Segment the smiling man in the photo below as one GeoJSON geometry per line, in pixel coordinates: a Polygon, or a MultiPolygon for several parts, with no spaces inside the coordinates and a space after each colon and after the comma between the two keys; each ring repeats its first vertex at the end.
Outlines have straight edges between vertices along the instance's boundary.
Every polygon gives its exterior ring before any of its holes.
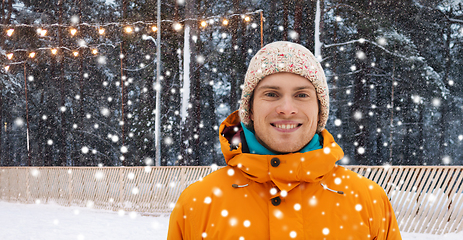
{"type": "Polygon", "coordinates": [[[323,70],[311,52],[301,45],[288,42],[275,42],[265,46],[252,58],[247,71],[239,110],[231,114],[222,124],[219,130],[221,146],[227,165],[188,187],[181,195],[171,215],[168,239],[229,239],[244,240],[267,239],[401,239],[399,229],[391,204],[383,189],[374,182],[334,163],[343,157],[343,152],[325,128],[329,111],[328,87],[323,70]]]}

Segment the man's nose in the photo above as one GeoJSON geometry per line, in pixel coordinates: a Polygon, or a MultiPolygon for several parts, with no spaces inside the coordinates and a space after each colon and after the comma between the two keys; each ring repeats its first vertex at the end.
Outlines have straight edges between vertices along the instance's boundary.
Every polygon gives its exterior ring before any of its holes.
{"type": "Polygon", "coordinates": [[[298,110],[292,98],[286,97],[288,98],[282,98],[279,102],[277,107],[276,108],[277,113],[279,114],[288,115],[297,114],[298,110]]]}

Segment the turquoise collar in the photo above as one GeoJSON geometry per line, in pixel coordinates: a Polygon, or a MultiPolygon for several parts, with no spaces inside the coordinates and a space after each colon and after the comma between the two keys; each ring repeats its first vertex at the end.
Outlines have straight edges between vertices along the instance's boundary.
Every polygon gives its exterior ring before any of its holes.
{"type": "MultiPolygon", "coordinates": [[[[245,127],[245,126],[241,121],[241,125],[243,129],[245,137],[250,153],[262,155],[277,155],[277,154],[269,150],[260,144],[257,140],[254,133],[252,131],[245,127]]],[[[303,153],[319,149],[322,149],[322,146],[320,142],[320,138],[319,134],[316,133],[312,139],[304,148],[298,152],[303,153]]]]}

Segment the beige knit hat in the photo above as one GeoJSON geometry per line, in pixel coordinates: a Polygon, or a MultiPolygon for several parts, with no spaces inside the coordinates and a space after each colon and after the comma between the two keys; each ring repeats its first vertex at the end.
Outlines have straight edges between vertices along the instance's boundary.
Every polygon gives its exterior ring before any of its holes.
{"type": "Polygon", "coordinates": [[[245,126],[251,129],[253,128],[253,124],[250,118],[250,102],[254,89],[263,78],[274,73],[287,72],[296,74],[306,78],[314,85],[320,105],[320,118],[318,124],[317,133],[321,132],[325,127],[328,118],[329,110],[329,94],[326,80],[323,69],[312,53],[302,45],[294,43],[282,41],[278,41],[269,44],[260,49],[251,60],[245,78],[244,87],[242,93],[239,114],[241,120],[245,126]]]}

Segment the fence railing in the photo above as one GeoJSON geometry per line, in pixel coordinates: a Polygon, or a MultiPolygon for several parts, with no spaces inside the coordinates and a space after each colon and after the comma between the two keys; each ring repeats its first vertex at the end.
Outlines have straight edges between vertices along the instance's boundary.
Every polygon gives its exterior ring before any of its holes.
{"type": "MultiPolygon", "coordinates": [[[[155,215],[168,215],[171,211],[181,192],[190,184],[204,177],[215,169],[208,167],[0,167],[0,200],[4,201],[28,203],[40,202],[44,203],[53,202],[67,206],[75,205],[91,207],[99,209],[134,211],[155,215]]],[[[401,231],[410,232],[440,234],[463,231],[463,166],[396,166],[392,167],[372,166],[346,166],[350,169],[376,182],[384,188],[392,203],[401,231]]]]}

